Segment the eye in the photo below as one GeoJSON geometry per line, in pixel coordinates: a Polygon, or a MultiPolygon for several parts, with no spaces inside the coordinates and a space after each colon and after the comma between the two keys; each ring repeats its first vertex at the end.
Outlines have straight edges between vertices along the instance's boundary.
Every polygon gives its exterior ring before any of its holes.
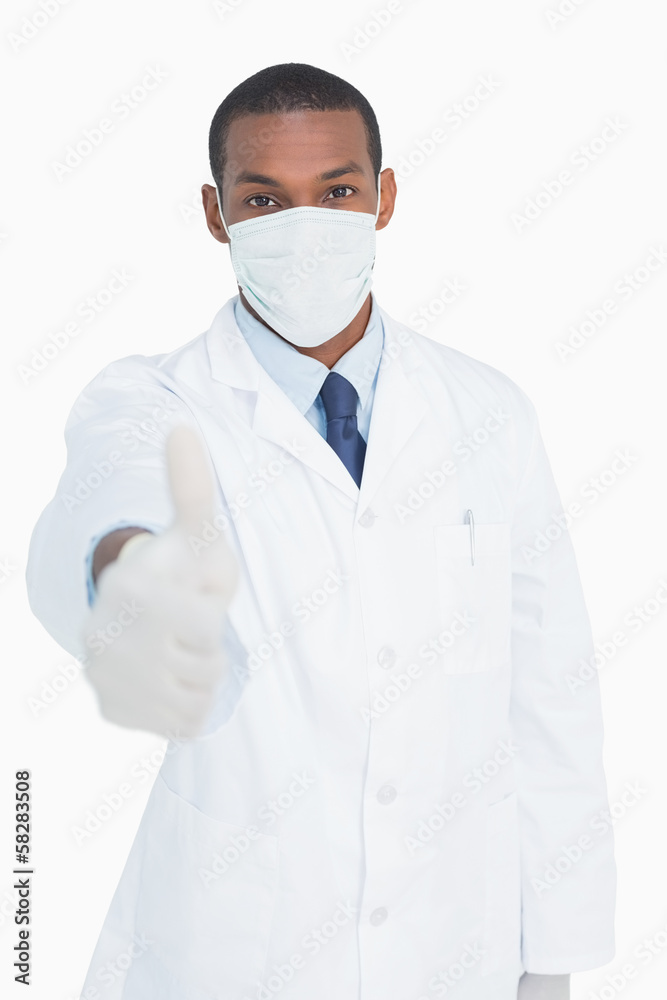
{"type": "Polygon", "coordinates": [[[248,204],[250,204],[254,207],[264,208],[265,207],[269,207],[269,203],[276,204],[269,196],[253,196],[248,200],[248,204]],[[260,204],[252,204],[255,202],[260,202],[260,204]]]}
{"type": "Polygon", "coordinates": [[[338,186],[331,191],[327,197],[327,200],[333,196],[334,199],[349,197],[348,195],[342,194],[342,192],[349,191],[355,193],[356,189],[348,185],[338,186]]]}

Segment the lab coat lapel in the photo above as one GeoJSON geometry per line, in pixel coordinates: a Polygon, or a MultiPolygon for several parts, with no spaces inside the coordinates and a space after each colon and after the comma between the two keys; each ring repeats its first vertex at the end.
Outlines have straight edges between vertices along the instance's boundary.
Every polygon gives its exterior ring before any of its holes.
{"type": "Polygon", "coordinates": [[[232,298],[217,314],[207,336],[207,342],[212,378],[236,389],[251,391],[255,397],[254,409],[250,418],[252,430],[259,436],[274,443],[294,455],[301,462],[318,472],[356,503],[359,495],[359,489],[341,460],[330,446],[259,363],[236,324],[232,298]]]}
{"type": "Polygon", "coordinates": [[[253,430],[260,436],[281,445],[336,486],[347,496],[356,502],[359,495],[359,489],[344,464],[328,443],[262,368],[260,373],[257,402],[254,413],[253,430]]]}
{"type": "Polygon", "coordinates": [[[376,387],[359,498],[360,509],[369,505],[404,448],[428,413],[428,403],[408,377],[408,372],[414,367],[422,363],[422,357],[416,350],[412,341],[405,342],[411,331],[391,319],[384,311],[380,310],[385,334],[381,365],[376,387]],[[397,336],[399,332],[403,334],[400,342],[397,336]]]}
{"type": "Polygon", "coordinates": [[[251,428],[259,436],[284,448],[328,480],[356,503],[367,506],[375,495],[399,454],[424,418],[428,408],[426,401],[408,378],[408,370],[422,360],[412,344],[398,341],[397,334],[401,331],[409,332],[380,309],[385,333],[385,340],[374,400],[362,481],[360,490],[339,457],[257,361],[235,322],[232,299],[217,313],[209,333],[208,344],[212,378],[239,389],[251,390],[256,396],[251,428]]]}

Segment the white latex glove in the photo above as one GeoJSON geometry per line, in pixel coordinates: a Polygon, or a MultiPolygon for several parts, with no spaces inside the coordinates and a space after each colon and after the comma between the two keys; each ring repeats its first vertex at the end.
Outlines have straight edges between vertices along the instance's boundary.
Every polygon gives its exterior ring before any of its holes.
{"type": "Polygon", "coordinates": [[[107,638],[101,651],[91,651],[85,673],[97,693],[102,716],[121,726],[152,731],[173,738],[198,734],[213,703],[216,688],[231,669],[221,643],[225,613],[238,582],[238,564],[222,534],[195,553],[188,536],[201,538],[205,520],[214,521],[214,488],[201,441],[192,428],[182,425],[173,429],[166,443],[168,480],[177,517],[168,529],[128,551],[126,558],[111,562],[98,574],[96,598],[82,629],[87,650],[100,649],[99,628],[107,638]]]}
{"type": "Polygon", "coordinates": [[[524,973],[519,981],[518,994],[518,1000],[570,1000],[570,974],[556,975],[547,975],[524,973]]]}

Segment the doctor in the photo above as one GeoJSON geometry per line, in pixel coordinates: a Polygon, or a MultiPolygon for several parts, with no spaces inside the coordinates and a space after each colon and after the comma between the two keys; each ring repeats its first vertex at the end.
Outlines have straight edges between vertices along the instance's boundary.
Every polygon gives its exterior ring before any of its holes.
{"type": "Polygon", "coordinates": [[[31,608],[54,638],[86,663],[104,715],[113,722],[169,735],[165,757],[94,952],[82,994],[85,1000],[373,1000],[562,1000],[569,996],[569,975],[612,960],[615,875],[611,835],[596,836],[590,821],[607,804],[597,679],[572,694],[565,677],[594,650],[571,541],[563,528],[546,546],[534,544],[563,512],[531,402],[508,376],[409,329],[386,314],[370,292],[377,234],[391,219],[397,190],[392,169],[381,170],[381,139],[373,109],[354,86],[311,65],[287,64],[267,68],[241,83],[219,106],[210,129],[210,160],[215,184],[201,187],[208,228],[229,249],[240,292],[220,309],[209,330],[168,354],[126,357],[104,368],[78,396],[66,425],[67,463],[55,495],[35,526],[26,571],[31,608]]]}

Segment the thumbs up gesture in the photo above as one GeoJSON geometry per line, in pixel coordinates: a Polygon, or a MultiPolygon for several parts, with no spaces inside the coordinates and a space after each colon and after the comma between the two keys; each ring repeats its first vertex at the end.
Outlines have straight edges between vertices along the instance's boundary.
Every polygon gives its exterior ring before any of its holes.
{"type": "Polygon", "coordinates": [[[201,538],[204,522],[214,520],[214,486],[198,433],[185,425],[173,429],[166,443],[168,478],[176,515],[170,527],[159,535],[151,535],[101,571],[97,581],[97,596],[83,626],[84,641],[90,652],[85,673],[95,689],[104,718],[122,726],[147,730],[172,737],[197,735],[213,704],[216,688],[230,668],[221,642],[226,612],[238,582],[238,564],[222,534],[196,552],[190,544],[189,537],[201,538]]]}

